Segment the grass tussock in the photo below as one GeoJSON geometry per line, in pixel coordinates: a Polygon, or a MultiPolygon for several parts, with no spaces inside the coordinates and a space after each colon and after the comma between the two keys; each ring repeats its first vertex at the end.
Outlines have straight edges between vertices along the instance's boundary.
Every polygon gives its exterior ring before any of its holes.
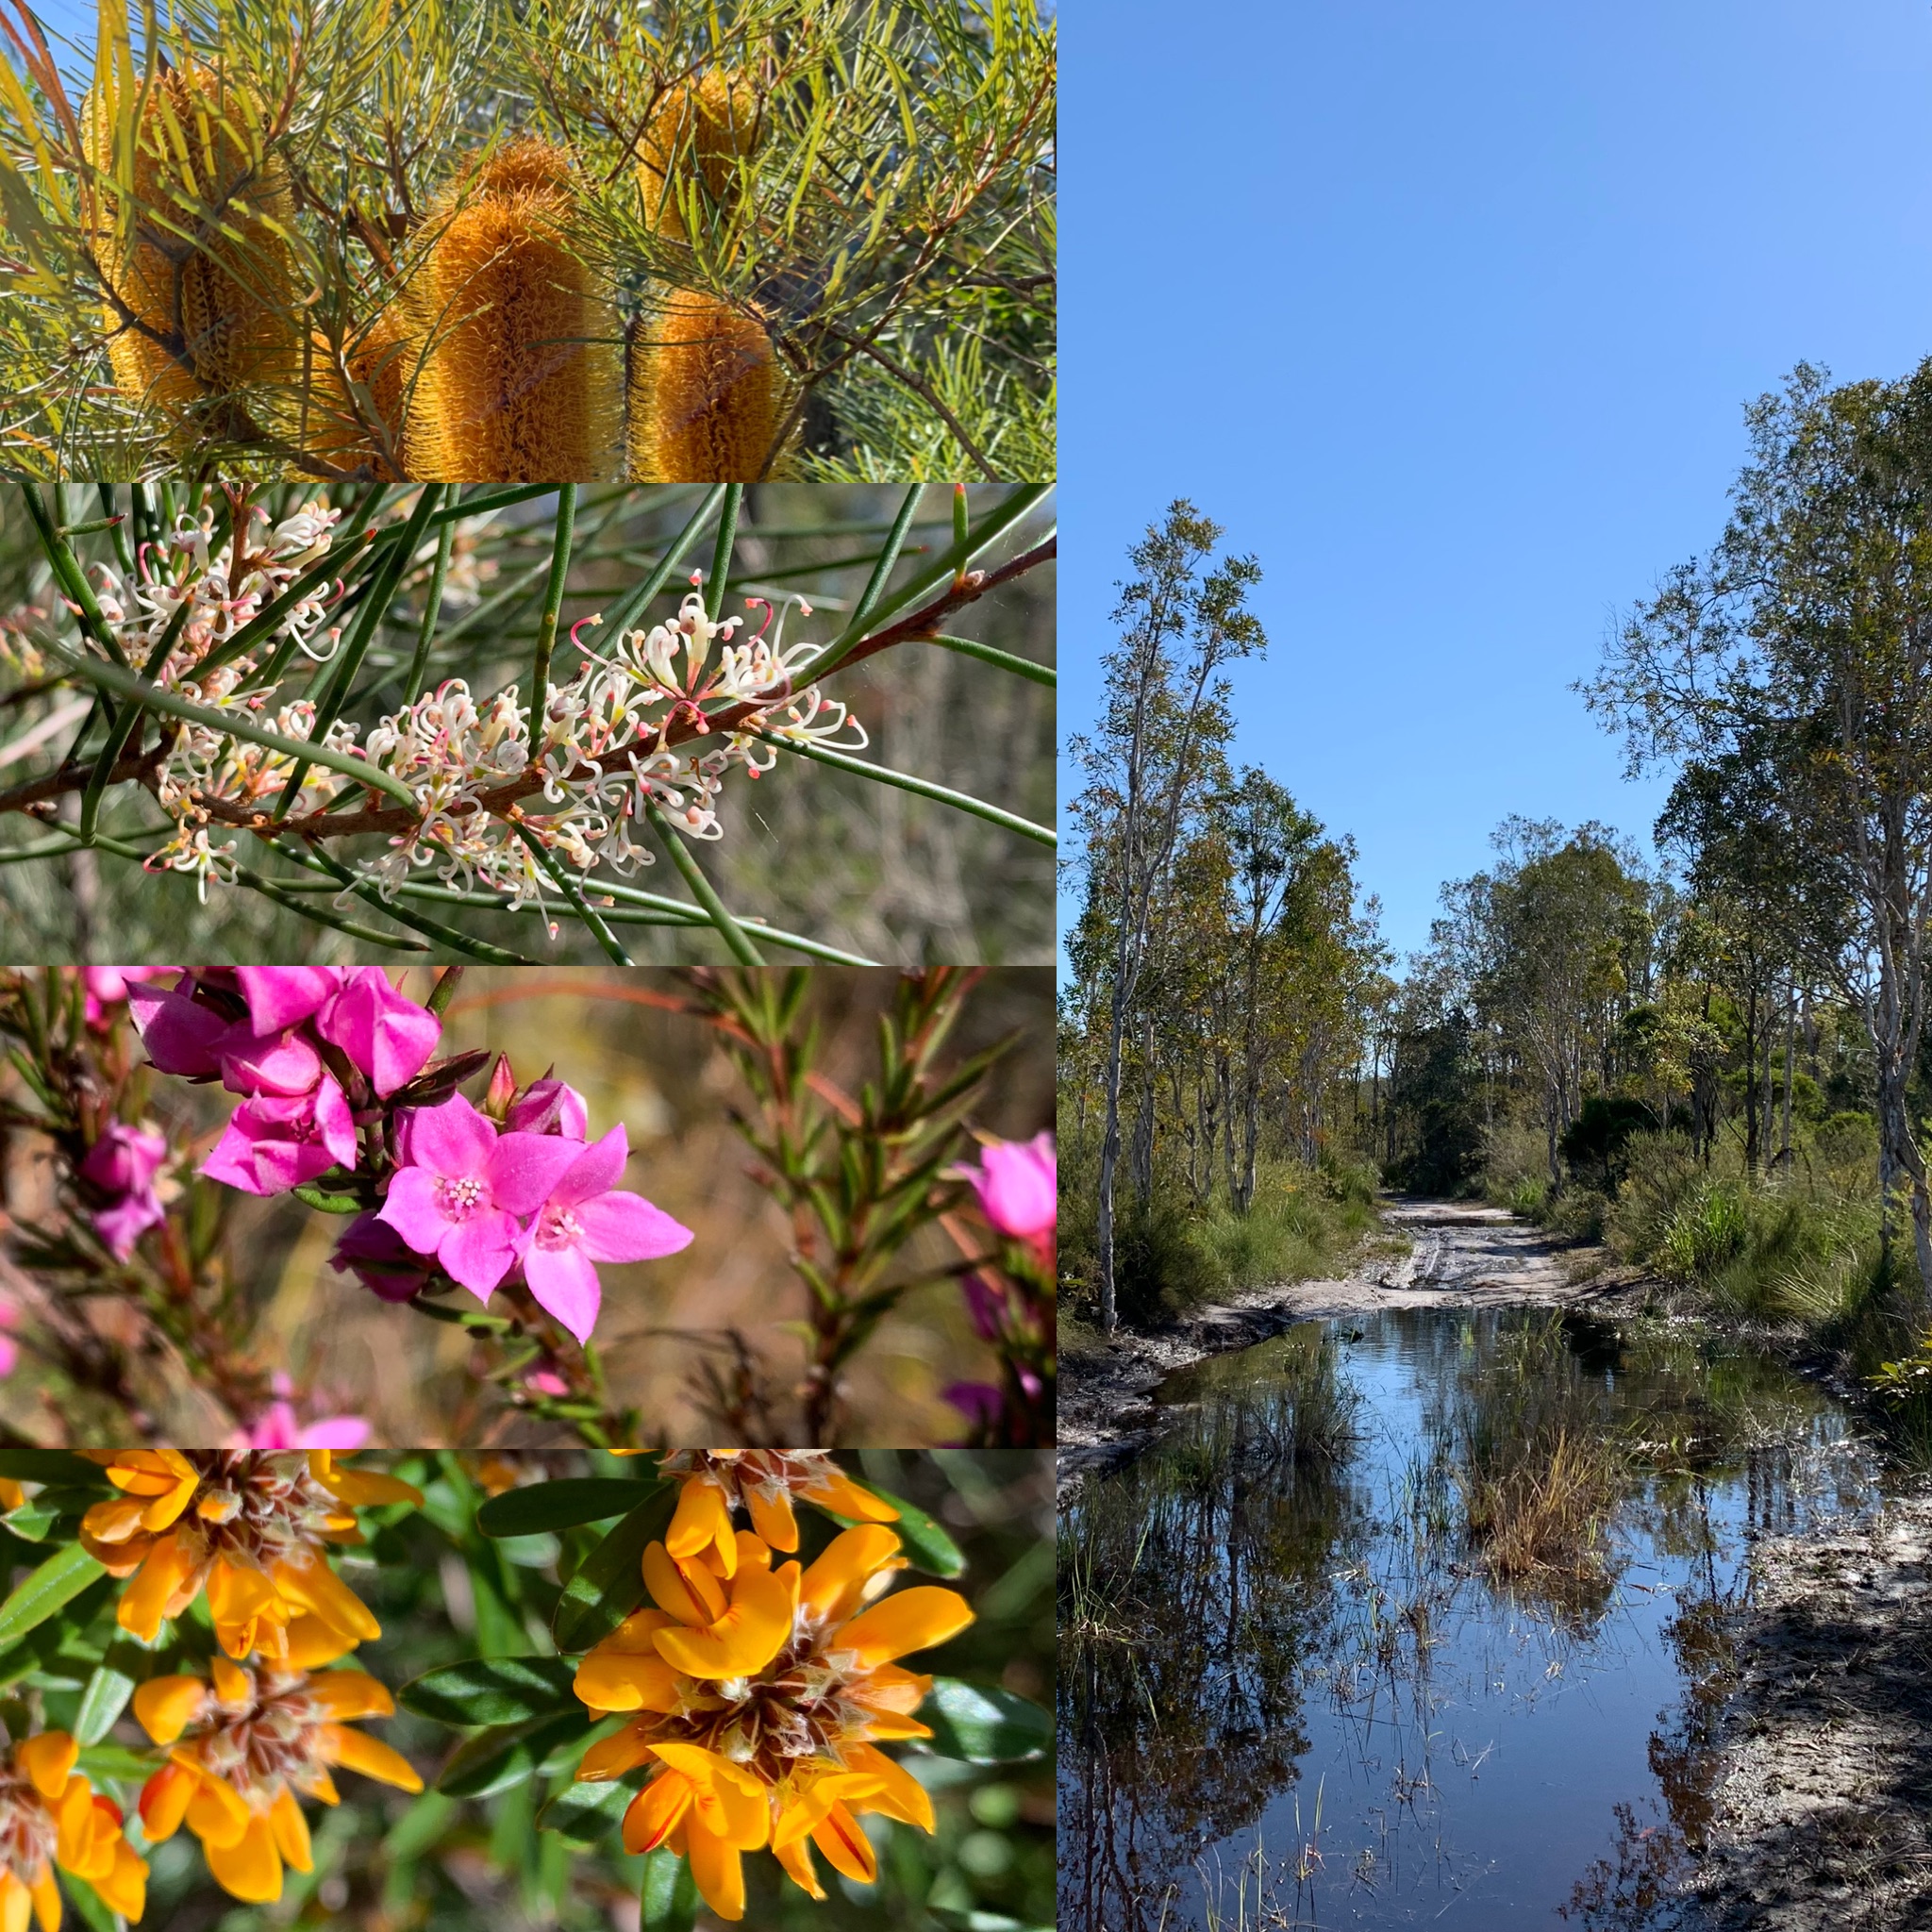
{"type": "MultiPolygon", "coordinates": [[[[1314,1171],[1287,1162],[1263,1166],[1249,1212],[1239,1214],[1221,1197],[1199,1205],[1174,1185],[1158,1186],[1153,1202],[1141,1205],[1123,1187],[1115,1237],[1115,1283],[1120,1320],[1128,1326],[1147,1327],[1257,1287],[1320,1278],[1342,1272],[1375,1222],[1374,1171],[1341,1165],[1314,1171]]],[[[1071,1167],[1063,1185],[1060,1259],[1063,1304],[1090,1320],[1097,1308],[1093,1178],[1071,1167]]]]}

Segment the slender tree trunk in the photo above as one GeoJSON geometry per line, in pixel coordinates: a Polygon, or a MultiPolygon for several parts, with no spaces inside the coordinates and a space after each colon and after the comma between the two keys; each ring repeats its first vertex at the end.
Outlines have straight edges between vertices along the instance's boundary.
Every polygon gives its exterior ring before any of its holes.
{"type": "Polygon", "coordinates": [[[1747,996],[1744,1046],[1745,1074],[1745,1127],[1746,1135],[1744,1156],[1747,1175],[1756,1175],[1759,1161],[1757,1070],[1758,1066],[1758,1008],[1757,988],[1753,985],[1747,996]]]}
{"type": "Polygon", "coordinates": [[[1794,1080],[1795,1023],[1796,1002],[1789,989],[1787,995],[1780,1163],[1788,1173],[1792,1160],[1792,1091],[1794,1080]]]}

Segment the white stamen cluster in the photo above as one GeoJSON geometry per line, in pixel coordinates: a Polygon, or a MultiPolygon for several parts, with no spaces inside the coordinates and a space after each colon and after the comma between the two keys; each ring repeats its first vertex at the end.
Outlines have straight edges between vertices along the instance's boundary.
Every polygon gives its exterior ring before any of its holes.
{"type": "Polygon", "coordinates": [[[550,687],[534,748],[529,711],[512,686],[479,708],[462,680],[451,680],[377,724],[367,740],[366,756],[415,790],[422,815],[367,871],[391,896],[414,869],[430,869],[444,882],[503,892],[513,908],[542,899],[546,876],[516,830],[519,824],[580,874],[607,859],[622,874],[655,861],[636,836],[646,806],[656,805],[686,837],[722,837],[716,809],[725,775],[736,765],[755,778],[775,763],[775,749],[748,734],[750,728],[802,742],[825,742],[851,729],[842,748],[861,748],[867,740],[845,708],[795,682],[824,647],[805,643],[788,648],[759,633],[738,642],[742,618],[711,619],[696,591],[685,597],[676,619],[629,632],[609,658],[591,654],[574,632],[573,644],[583,653],[575,677],[550,687]],[[541,771],[544,811],[520,808],[503,816],[483,808],[482,794],[524,774],[534,763],[541,771]],[[736,731],[714,732],[705,708],[708,705],[758,707],[736,731]],[[668,735],[683,724],[695,734],[674,745],[668,735]]]}
{"type": "MultiPolygon", "coordinates": [[[[408,783],[418,800],[417,821],[360,871],[389,897],[417,871],[506,895],[511,910],[543,899],[548,878],[520,831],[582,875],[607,859],[624,874],[656,861],[638,835],[647,806],[656,806],[685,837],[719,839],[719,796],[734,765],[755,779],[776,763],[775,749],[749,731],[799,742],[861,749],[868,740],[846,708],[798,680],[824,647],[766,640],[775,613],[765,599],[766,625],[743,638],[744,618],[714,620],[694,590],[673,619],[629,632],[607,658],[577,642],[591,617],[571,632],[581,660],[573,678],[552,684],[536,721],[514,685],[479,703],[462,679],[449,679],[380,722],[358,749],[357,725],[336,720],[319,741],[362,757],[408,783]],[[533,771],[541,776],[541,800],[486,809],[483,796],[533,771]],[[715,730],[707,708],[756,707],[733,731],[715,730]]],[[[272,527],[259,506],[248,510],[239,564],[234,541],[214,544],[212,509],[141,551],[132,580],[100,565],[98,604],[131,663],[144,667],[184,603],[189,610],[157,681],[208,709],[243,714],[292,741],[313,738],[317,705],[308,697],[276,706],[277,685],[249,681],[286,644],[320,664],[334,656],[342,629],[327,620],[343,589],[338,579],[301,600],[247,654],[202,667],[319,555],[342,512],[317,503],[272,527]]],[[[244,742],[212,725],[169,721],[172,738],[157,774],[157,795],[175,832],[145,863],[194,875],[204,902],[209,882],[234,882],[236,840],[220,838],[211,805],[275,812],[297,764],[291,755],[244,742]]],[[[311,765],[287,811],[295,820],[323,809],[345,784],[338,770],[311,765]]]]}
{"type": "MultiPolygon", "coordinates": [[[[246,715],[292,739],[311,737],[316,707],[307,699],[271,709],[275,687],[242,690],[262,660],[288,641],[316,663],[328,661],[341,634],[326,618],[342,587],[326,583],[293,605],[252,651],[203,671],[204,662],[285,591],[325,543],[341,511],[311,505],[271,528],[267,512],[258,505],[245,517],[240,558],[234,540],[214,545],[211,508],[197,523],[184,523],[159,543],[142,543],[132,578],[99,565],[97,601],[130,663],[143,669],[184,605],[188,612],[156,680],[162,688],[209,708],[246,715]]],[[[158,800],[176,824],[175,838],[147,859],[148,869],[171,869],[195,875],[204,901],[209,878],[227,883],[234,877],[235,841],[210,839],[208,799],[248,807],[279,794],[294,769],[288,756],[238,741],[211,726],[171,720],[173,741],[157,774],[158,800]]],[[[310,773],[291,808],[311,810],[341,785],[340,775],[324,769],[310,773]]],[[[353,726],[332,725],[323,741],[341,749],[353,742],[353,726]]]]}

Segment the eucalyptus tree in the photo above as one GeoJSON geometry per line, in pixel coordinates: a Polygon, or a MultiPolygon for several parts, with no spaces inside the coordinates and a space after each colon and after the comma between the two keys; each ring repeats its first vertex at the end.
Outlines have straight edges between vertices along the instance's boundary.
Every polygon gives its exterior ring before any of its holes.
{"type": "Polygon", "coordinates": [[[1265,633],[1246,599],[1261,575],[1253,558],[1227,556],[1209,565],[1223,530],[1183,499],[1129,553],[1135,575],[1123,585],[1113,618],[1121,641],[1104,656],[1102,713],[1093,732],[1074,739],[1069,747],[1088,784],[1071,809],[1082,840],[1088,897],[1089,952],[1098,939],[1103,958],[1091,963],[1104,976],[1107,1042],[1101,1065],[1103,1122],[1099,1169],[1096,1248],[1100,1320],[1108,1332],[1116,1325],[1113,1243],[1124,1058],[1155,930],[1154,921],[1184,827],[1222,775],[1224,748],[1233,730],[1226,666],[1266,649],[1265,633]]]}
{"type": "Polygon", "coordinates": [[[1920,1283],[1932,1295],[1932,1188],[1907,1093],[1924,1027],[1928,935],[1932,935],[1932,359],[1902,379],[1831,386],[1824,371],[1800,365],[1781,392],[1764,395],[1746,413],[1753,451],[1732,491],[1732,514],[1709,554],[1679,566],[1608,641],[1587,701],[1625,738],[1632,768],[1731,761],[1757,779],[1754,795],[1774,800],[1780,824],[1836,926],[1816,963],[1837,991],[1861,1014],[1874,1053],[1882,1185],[1889,1204],[1897,1187],[1908,1191],[1920,1283]]]}

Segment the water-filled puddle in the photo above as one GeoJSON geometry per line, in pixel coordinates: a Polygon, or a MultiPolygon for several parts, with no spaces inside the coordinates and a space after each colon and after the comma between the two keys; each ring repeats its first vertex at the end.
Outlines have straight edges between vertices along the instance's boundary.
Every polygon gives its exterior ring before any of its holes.
{"type": "Polygon", "coordinates": [[[1687,1932],[1698,1923],[1677,1890],[1706,1818],[1710,1724],[1726,1688],[1723,1613],[1748,1586],[1748,1540],[1876,1503],[1877,1461],[1829,1394],[1753,1352],[1699,1332],[1647,1324],[1625,1330],[1542,1312],[1424,1309],[1307,1326],[1170,1376],[1160,1391],[1174,1424],[1152,1449],[1085,1488],[1061,1517],[1059,1925],[1087,1932],[1429,1925],[1477,1932],[1572,1925],[1598,1932],[1687,1932]]]}

